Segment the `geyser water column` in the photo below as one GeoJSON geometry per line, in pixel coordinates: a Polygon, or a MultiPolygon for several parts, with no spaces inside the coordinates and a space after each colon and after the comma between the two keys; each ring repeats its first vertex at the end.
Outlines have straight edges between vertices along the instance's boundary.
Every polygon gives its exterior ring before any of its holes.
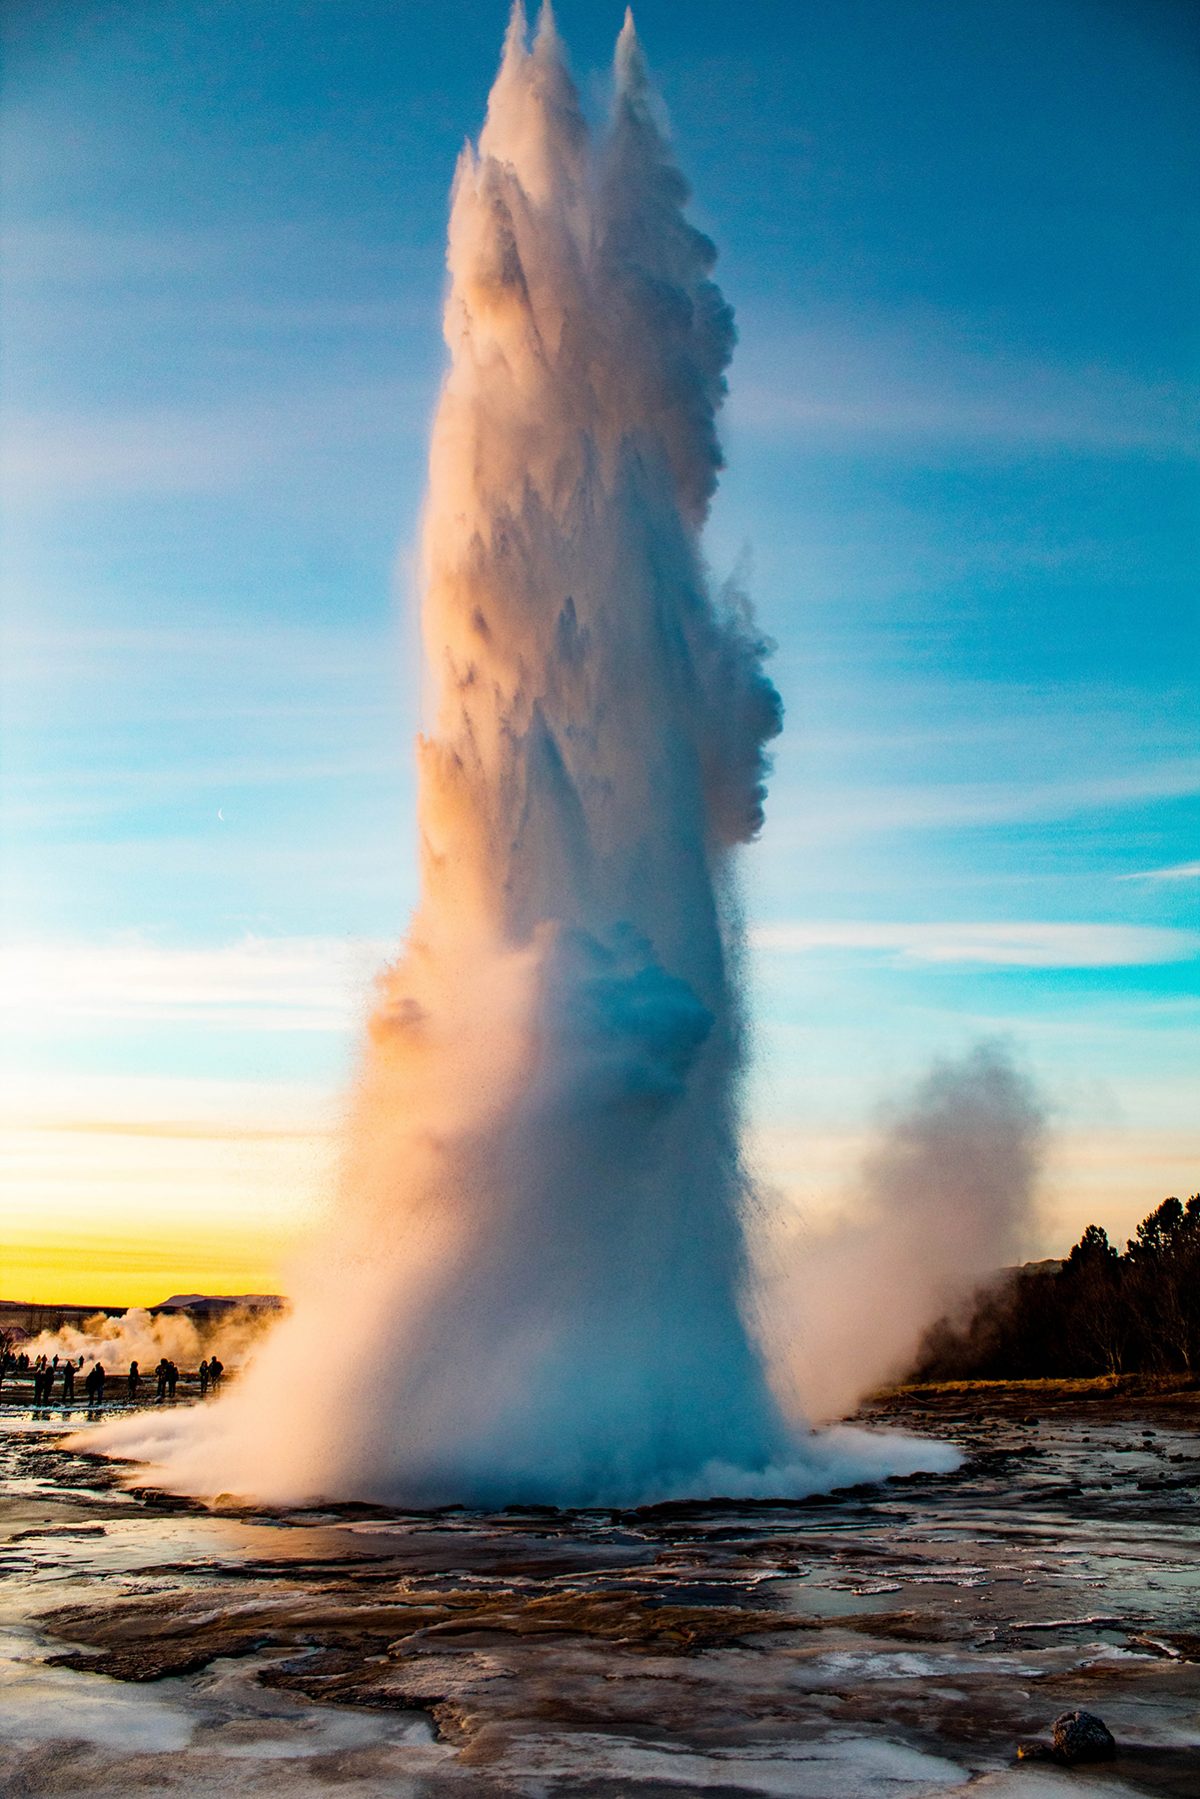
{"type": "Polygon", "coordinates": [[[734,336],[731,313],[711,278],[714,248],[685,218],[687,191],[661,132],[631,18],[619,35],[613,117],[598,147],[590,139],[548,10],[530,48],[516,9],[477,147],[464,150],[453,187],[445,332],[452,359],[434,425],[424,541],[424,636],[436,721],[419,746],[422,895],[404,955],[380,982],[334,1215],[293,1305],[236,1390],[197,1420],[111,1429],[111,1450],[159,1460],[168,1484],[286,1501],[334,1495],[407,1503],[627,1502],[681,1493],[810,1490],[831,1480],[830,1457],[784,1425],[744,1318],[746,1176],[738,1150],[739,932],[730,857],[761,826],[767,744],[782,713],[748,618],[710,593],[698,542],[721,462],[714,425],[734,336]]]}
{"type": "Polygon", "coordinates": [[[453,190],[446,333],[452,360],[434,429],[425,541],[424,639],[437,702],[435,730],[420,746],[423,895],[406,958],[387,979],[374,1022],[351,1191],[407,1260],[410,1240],[434,1233],[439,1250],[375,1344],[392,1350],[398,1379],[379,1431],[352,1453],[375,1462],[375,1488],[432,1498],[631,1494],[693,1472],[715,1456],[761,1466],[778,1452],[782,1433],[738,1305],[743,1269],[735,1098],[739,1033],[729,969],[728,851],[761,823],[764,741],[779,728],[780,706],[741,618],[720,615],[708,593],[696,543],[720,465],[713,420],[733,339],[731,314],[710,278],[714,250],[682,214],[687,192],[657,126],[631,19],[618,42],[616,106],[607,138],[594,152],[548,12],[529,50],[515,12],[477,150],[464,151],[453,190]],[[413,1130],[433,1151],[413,1184],[413,1130]]]}

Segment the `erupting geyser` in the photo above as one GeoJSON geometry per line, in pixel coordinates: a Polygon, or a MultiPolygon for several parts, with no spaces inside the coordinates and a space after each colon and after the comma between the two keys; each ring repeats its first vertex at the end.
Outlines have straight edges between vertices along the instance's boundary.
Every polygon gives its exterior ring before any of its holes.
{"type": "Polygon", "coordinates": [[[630,17],[618,38],[614,113],[602,143],[590,139],[548,9],[529,48],[517,7],[477,148],[464,150],[453,189],[445,329],[452,359],[434,426],[424,544],[424,634],[437,715],[419,750],[423,893],[403,958],[383,976],[355,1105],[335,1224],[281,1324],[234,1393],[203,1413],[109,1428],[109,1449],[159,1460],[171,1485],[284,1500],[338,1495],[406,1502],[623,1502],[678,1493],[800,1491],[914,1457],[883,1447],[798,1437],[779,1413],[744,1315],[746,1178],[738,1143],[740,941],[730,857],[761,825],[767,744],[782,713],[748,617],[710,592],[698,543],[721,461],[714,425],[734,336],[731,312],[711,278],[714,248],[684,217],[687,190],[663,137],[630,17]]]}

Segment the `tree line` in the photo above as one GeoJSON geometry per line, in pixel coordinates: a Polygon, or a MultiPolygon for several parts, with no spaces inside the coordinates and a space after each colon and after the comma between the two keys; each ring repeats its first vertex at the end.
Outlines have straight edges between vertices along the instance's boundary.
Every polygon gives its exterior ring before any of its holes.
{"type": "Polygon", "coordinates": [[[1039,1263],[1005,1271],[998,1281],[977,1292],[968,1315],[942,1318],[925,1336],[911,1380],[1005,1379],[1200,1372],[1200,1193],[1183,1200],[1169,1196],[1143,1221],[1122,1252],[1110,1242],[1104,1228],[1090,1224],[1064,1261],[1039,1263]]]}

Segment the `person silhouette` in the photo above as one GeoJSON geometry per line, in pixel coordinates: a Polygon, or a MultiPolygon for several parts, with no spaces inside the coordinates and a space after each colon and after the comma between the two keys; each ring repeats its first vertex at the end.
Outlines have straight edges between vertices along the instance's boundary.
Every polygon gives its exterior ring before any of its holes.
{"type": "Polygon", "coordinates": [[[137,1400],[140,1382],[139,1362],[135,1359],[130,1364],[127,1379],[127,1397],[130,1402],[137,1400]]]}

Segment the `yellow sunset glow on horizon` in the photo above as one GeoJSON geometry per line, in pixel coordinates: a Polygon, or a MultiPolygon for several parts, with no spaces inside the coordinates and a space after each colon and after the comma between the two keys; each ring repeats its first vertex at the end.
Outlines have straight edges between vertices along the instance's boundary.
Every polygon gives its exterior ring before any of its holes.
{"type": "MultiPolygon", "coordinates": [[[[261,1119],[218,1123],[211,1118],[53,1119],[10,1125],[7,1135],[10,1188],[19,1197],[9,1209],[0,1261],[0,1300],[41,1305],[89,1305],[115,1309],[160,1303],[174,1293],[287,1293],[290,1269],[331,1189],[338,1136],[326,1122],[304,1127],[300,1115],[316,1116],[311,1095],[283,1107],[279,1089],[261,1098],[261,1119]]],[[[1187,1193],[1199,1146],[1193,1132],[1111,1132],[1062,1134],[1051,1142],[1038,1218],[1024,1249],[1029,1259],[1065,1254],[1088,1223],[1101,1222],[1119,1244],[1167,1193],[1187,1193]]],[[[766,1126],[751,1133],[750,1154],[761,1183],[819,1233],[855,1204],[856,1173],[871,1140],[860,1131],[820,1132],[766,1126]]]]}

